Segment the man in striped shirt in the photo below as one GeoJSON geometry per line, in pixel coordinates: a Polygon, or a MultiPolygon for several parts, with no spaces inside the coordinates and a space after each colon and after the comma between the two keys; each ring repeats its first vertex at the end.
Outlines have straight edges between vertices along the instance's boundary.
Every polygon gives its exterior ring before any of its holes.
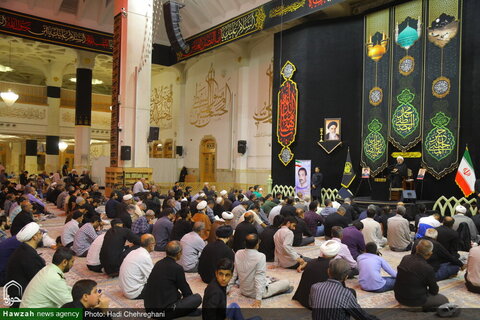
{"type": "Polygon", "coordinates": [[[73,242],[72,249],[75,254],[80,257],[86,257],[89,249],[91,245],[98,235],[96,231],[101,225],[101,221],[100,216],[96,215],[92,217],[92,221],[84,224],[76,233],[73,242]]]}
{"type": "Polygon", "coordinates": [[[346,279],[350,271],[350,265],[345,259],[335,259],[330,261],[328,270],[329,278],[327,281],[314,284],[311,288],[310,295],[310,305],[312,308],[312,320],[347,320],[352,317],[358,320],[376,320],[378,318],[365,312],[358,303],[351,289],[347,288],[342,284],[346,279]]]}

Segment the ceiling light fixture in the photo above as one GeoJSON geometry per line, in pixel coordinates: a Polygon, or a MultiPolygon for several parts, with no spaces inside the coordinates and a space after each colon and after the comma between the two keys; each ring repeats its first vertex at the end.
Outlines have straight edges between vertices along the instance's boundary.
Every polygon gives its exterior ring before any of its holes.
{"type": "Polygon", "coordinates": [[[14,70],[11,67],[3,65],[0,64],[0,72],[10,72],[14,70]]]}
{"type": "Polygon", "coordinates": [[[59,145],[59,149],[62,153],[63,152],[68,148],[68,144],[63,141],[61,141],[60,143],[59,141],[58,147],[59,145]]]}
{"type": "MultiPolygon", "coordinates": [[[[2,92],[1,91],[0,96],[3,100],[7,106],[11,106],[16,102],[19,97],[19,95],[9,89],[8,90],[7,92],[2,92]]],[[[10,50],[9,61],[9,65],[13,65],[11,63],[11,40],[10,43],[10,47],[9,52],[10,50]]]]}
{"type": "MultiPolygon", "coordinates": [[[[103,81],[98,79],[92,79],[92,84],[95,85],[103,84],[103,81]]],[[[75,83],[76,83],[77,79],[74,77],[73,77],[68,80],[75,83]]]]}

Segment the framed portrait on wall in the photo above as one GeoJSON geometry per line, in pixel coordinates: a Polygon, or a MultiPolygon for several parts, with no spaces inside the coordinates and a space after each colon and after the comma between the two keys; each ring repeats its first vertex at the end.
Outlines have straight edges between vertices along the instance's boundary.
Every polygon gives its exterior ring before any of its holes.
{"type": "Polygon", "coordinates": [[[323,121],[325,121],[324,125],[325,131],[325,140],[328,141],[340,141],[341,139],[341,118],[327,118],[323,121]]]}
{"type": "Polygon", "coordinates": [[[362,169],[362,178],[366,179],[370,178],[370,169],[369,167],[365,167],[363,168],[362,169]]]}

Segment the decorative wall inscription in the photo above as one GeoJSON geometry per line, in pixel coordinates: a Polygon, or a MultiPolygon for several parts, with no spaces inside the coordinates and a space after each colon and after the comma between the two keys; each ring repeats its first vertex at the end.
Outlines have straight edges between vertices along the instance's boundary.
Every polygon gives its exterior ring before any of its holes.
{"type": "Polygon", "coordinates": [[[226,114],[231,107],[233,102],[233,96],[227,80],[222,87],[218,83],[215,76],[215,70],[212,63],[204,82],[195,83],[196,85],[192,108],[190,112],[190,124],[198,128],[204,127],[208,125],[210,121],[218,119],[225,114],[226,114]]]}
{"type": "Polygon", "coordinates": [[[162,86],[158,88],[153,88],[151,96],[150,121],[151,126],[157,126],[163,129],[168,129],[172,128],[172,124],[173,96],[173,86],[171,83],[170,86],[162,86]]]}
{"type": "Polygon", "coordinates": [[[12,118],[29,119],[34,120],[42,120],[46,118],[46,111],[47,110],[34,107],[28,108],[30,107],[12,107],[5,106],[3,107],[0,113],[1,117],[12,118]]]}
{"type": "Polygon", "coordinates": [[[255,111],[253,117],[257,128],[257,132],[254,137],[265,136],[271,136],[271,128],[265,132],[260,132],[260,128],[261,124],[272,123],[272,98],[273,76],[273,68],[272,63],[270,63],[265,73],[269,80],[269,84],[268,101],[264,101],[262,106],[258,106],[255,111]]]}

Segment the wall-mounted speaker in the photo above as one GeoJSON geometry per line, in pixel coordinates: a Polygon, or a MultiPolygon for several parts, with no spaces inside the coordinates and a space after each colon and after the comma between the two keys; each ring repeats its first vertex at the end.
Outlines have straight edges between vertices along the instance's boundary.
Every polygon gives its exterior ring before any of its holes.
{"type": "Polygon", "coordinates": [[[176,146],[176,154],[180,156],[184,155],[183,154],[183,146],[176,146]]]}
{"type": "Polygon", "coordinates": [[[131,160],[131,146],[121,146],[121,155],[120,159],[123,160],[131,160]]]}
{"type": "Polygon", "coordinates": [[[26,140],[26,156],[37,156],[37,140],[26,140]]]}
{"type": "Polygon", "coordinates": [[[159,139],[159,127],[150,127],[149,134],[147,141],[148,142],[150,142],[155,141],[159,139]]]}
{"type": "Polygon", "coordinates": [[[238,140],[237,149],[238,153],[240,153],[245,154],[246,152],[247,145],[247,141],[245,140],[238,140]]]}
{"type": "Polygon", "coordinates": [[[180,26],[180,17],[179,10],[185,6],[174,1],[169,1],[163,4],[163,8],[165,25],[168,37],[171,44],[176,52],[183,51],[184,53],[188,53],[190,49],[189,45],[185,41],[181,33],[180,26]]]}

